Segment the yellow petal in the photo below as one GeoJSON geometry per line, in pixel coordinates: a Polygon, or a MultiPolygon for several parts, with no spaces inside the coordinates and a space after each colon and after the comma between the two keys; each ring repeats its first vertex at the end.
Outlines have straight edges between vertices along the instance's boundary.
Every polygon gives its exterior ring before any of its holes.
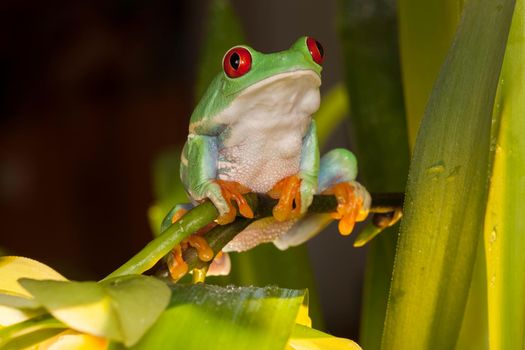
{"type": "Polygon", "coordinates": [[[289,339],[286,350],[357,350],[361,350],[361,347],[356,343],[348,339],[336,337],[311,328],[296,324],[289,339]]]}
{"type": "Polygon", "coordinates": [[[360,346],[354,342],[348,339],[335,337],[329,337],[325,338],[320,338],[290,339],[287,346],[287,350],[363,350],[360,346]]]}
{"type": "Polygon", "coordinates": [[[18,279],[23,278],[54,280],[66,280],[66,278],[48,266],[37,261],[28,258],[13,256],[6,256],[4,257],[0,257],[0,292],[5,291],[21,296],[30,297],[32,296],[18,283],[18,279]]]}
{"type": "Polygon", "coordinates": [[[106,339],[86,334],[79,333],[72,330],[68,330],[37,345],[30,350],[105,350],[108,346],[108,342],[106,339]]]}

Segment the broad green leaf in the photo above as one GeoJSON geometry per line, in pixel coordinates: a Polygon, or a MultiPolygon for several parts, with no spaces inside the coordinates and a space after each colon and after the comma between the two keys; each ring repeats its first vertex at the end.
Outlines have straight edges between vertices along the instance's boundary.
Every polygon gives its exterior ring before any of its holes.
{"type": "Polygon", "coordinates": [[[509,350],[525,348],[525,255],[522,250],[525,245],[525,222],[523,218],[525,193],[525,141],[523,137],[525,130],[525,6],[523,0],[517,0],[499,84],[493,118],[494,122],[493,142],[494,158],[484,230],[485,251],[487,262],[487,273],[490,350],[502,349],[509,350]]]}
{"type": "Polygon", "coordinates": [[[484,248],[483,240],[479,240],[469,292],[461,327],[457,342],[455,348],[457,350],[471,349],[480,350],[488,349],[488,328],[487,305],[486,270],[484,248]]]}
{"type": "MultiPolygon", "coordinates": [[[[230,350],[241,349],[284,349],[295,323],[296,318],[304,297],[304,291],[296,290],[280,289],[275,287],[257,288],[253,287],[220,287],[206,284],[190,285],[177,285],[173,287],[172,299],[169,306],[156,323],[132,349],[145,349],[149,350],[174,348],[190,350],[213,349],[226,349],[230,350]]],[[[114,348],[118,349],[119,345],[113,344],[114,348]]]]}
{"type": "Polygon", "coordinates": [[[292,333],[287,345],[287,350],[321,350],[325,349],[336,350],[361,350],[360,346],[351,340],[332,336],[314,329],[300,325],[295,325],[292,333]]]}
{"type": "Polygon", "coordinates": [[[55,281],[43,281],[24,279],[20,281],[24,288],[51,313],[54,317],[75,330],[86,333],[104,337],[121,342],[127,345],[133,345],[156,320],[169,302],[170,290],[164,283],[152,277],[134,275],[121,277],[108,280],[101,283],[89,282],[55,281]]]}
{"type": "Polygon", "coordinates": [[[398,0],[400,54],[403,78],[403,89],[406,109],[409,143],[413,150],[419,127],[428,99],[453,38],[461,13],[464,0],[398,0]]]}
{"type": "MultiPolygon", "coordinates": [[[[372,192],[400,192],[404,190],[409,161],[407,136],[397,44],[396,15],[395,1],[389,0],[344,0],[340,2],[339,20],[346,72],[346,83],[351,103],[352,140],[356,146],[356,152],[359,165],[359,172],[365,186],[372,192]]],[[[367,258],[363,296],[360,342],[364,349],[379,349],[383,327],[397,237],[397,225],[384,231],[367,246],[369,250],[367,258]]]]}
{"type": "MultiPolygon", "coordinates": [[[[407,116],[410,145],[414,146],[420,122],[431,91],[452,41],[458,24],[463,6],[463,0],[429,0],[424,2],[415,0],[400,0],[398,7],[399,19],[400,53],[404,86],[403,86],[407,116]]],[[[484,260],[483,247],[478,250],[475,265],[475,272],[472,280],[466,309],[458,342],[456,349],[474,348],[480,350],[487,347],[487,332],[485,270],[484,260]]]]}
{"type": "MultiPolygon", "coordinates": [[[[229,283],[241,286],[248,286],[252,285],[261,287],[269,285],[276,285],[283,288],[300,289],[308,288],[309,293],[309,314],[312,319],[314,327],[319,328],[323,327],[323,321],[321,307],[306,245],[290,248],[285,251],[280,251],[272,244],[263,244],[247,252],[230,254],[232,262],[232,268],[231,275],[226,278],[222,278],[221,285],[229,283]]],[[[213,279],[214,283],[220,279],[213,279]]]]}
{"type": "Polygon", "coordinates": [[[419,132],[410,171],[405,204],[404,217],[401,228],[382,344],[382,349],[449,349],[454,347],[458,336],[469,289],[477,244],[482,225],[486,196],[492,108],[514,5],[512,0],[479,0],[466,3],[456,36],[432,93],[419,132]]]}

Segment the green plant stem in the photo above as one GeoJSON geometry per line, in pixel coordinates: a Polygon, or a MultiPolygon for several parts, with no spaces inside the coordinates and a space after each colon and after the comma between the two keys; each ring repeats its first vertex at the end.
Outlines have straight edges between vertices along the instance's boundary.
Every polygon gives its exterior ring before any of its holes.
{"type": "Polygon", "coordinates": [[[202,204],[192,209],[180,220],[172,225],[144,247],[144,248],[116,270],[105,278],[106,279],[129,274],[140,274],[152,268],[156,263],[172,250],[175,245],[179,243],[186,237],[202,228],[212,222],[218,216],[218,212],[211,202],[207,201],[202,204]]]}
{"type": "MultiPolygon", "coordinates": [[[[221,251],[223,247],[250,224],[254,221],[254,219],[238,218],[233,223],[222,226],[217,226],[203,236],[211,247],[215,255],[221,251]]],[[[199,259],[197,250],[191,247],[184,251],[183,257],[188,266],[188,270],[206,268],[208,267],[211,262],[205,262],[199,259]]]]}
{"type": "MultiPolygon", "coordinates": [[[[148,244],[138,253],[116,270],[104,279],[131,274],[140,274],[152,268],[155,264],[172,250],[174,246],[193,233],[209,224],[218,217],[218,212],[211,202],[207,201],[192,209],[181,218],[148,244]]],[[[244,196],[257,218],[261,218],[271,216],[273,207],[277,204],[277,200],[271,198],[265,195],[251,193],[244,196]]],[[[402,206],[402,194],[377,194],[373,198],[371,212],[385,212],[385,208],[402,206]]],[[[313,213],[324,213],[335,212],[337,205],[337,201],[333,195],[315,195],[308,212],[313,213]]],[[[226,228],[227,233],[230,240],[245,227],[249,224],[241,220],[239,224],[226,228]],[[234,228],[239,229],[234,235],[234,228]]],[[[215,243],[217,251],[220,244],[225,245],[228,241],[221,239],[215,243]]],[[[218,228],[209,232],[220,235],[225,234],[218,228]]],[[[213,235],[210,239],[215,239],[213,235]]]]}
{"type": "MultiPolygon", "coordinates": [[[[217,226],[208,232],[203,236],[206,240],[214,252],[215,255],[240,232],[255,220],[253,219],[237,218],[236,222],[223,226],[217,226]]],[[[375,205],[372,205],[370,212],[378,215],[389,214],[397,208],[401,208],[403,195],[399,193],[388,193],[384,194],[377,194],[373,195],[375,205]]],[[[334,196],[322,195],[316,195],[308,212],[315,213],[319,213],[334,212],[337,205],[337,202],[334,196]]],[[[197,250],[190,247],[184,252],[183,256],[184,260],[188,265],[189,270],[196,268],[206,268],[210,262],[204,262],[199,259],[197,250]]],[[[258,200],[259,206],[257,209],[257,217],[267,217],[272,215],[271,209],[277,204],[277,200],[271,198],[263,195],[258,195],[258,200]]],[[[376,227],[377,232],[376,235],[385,228],[376,227]]]]}

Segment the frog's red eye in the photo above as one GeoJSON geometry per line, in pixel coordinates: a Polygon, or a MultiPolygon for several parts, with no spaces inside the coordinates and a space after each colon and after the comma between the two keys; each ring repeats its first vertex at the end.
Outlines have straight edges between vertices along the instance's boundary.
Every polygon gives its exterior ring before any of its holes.
{"type": "Polygon", "coordinates": [[[314,61],[315,62],[320,65],[322,64],[324,57],[324,51],[322,46],[319,42],[312,38],[311,37],[307,37],[306,42],[306,44],[311,55],[314,61]]]}
{"type": "Polygon", "coordinates": [[[242,47],[234,47],[228,51],[224,57],[223,61],[223,65],[224,71],[228,77],[232,78],[236,78],[241,76],[247,73],[251,68],[252,58],[250,52],[246,48],[242,47]]]}

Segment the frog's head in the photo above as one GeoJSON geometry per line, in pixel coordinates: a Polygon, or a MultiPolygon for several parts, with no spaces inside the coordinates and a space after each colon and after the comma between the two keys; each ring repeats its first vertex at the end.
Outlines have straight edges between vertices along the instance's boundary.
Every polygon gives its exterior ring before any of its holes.
{"type": "Polygon", "coordinates": [[[314,39],[309,37],[302,37],[295,42],[288,50],[267,54],[259,52],[247,46],[236,46],[227,51],[223,59],[222,87],[224,96],[233,95],[253,85],[282,74],[302,72],[306,72],[318,78],[320,85],[320,74],[322,69],[321,65],[323,60],[324,53],[321,44],[314,39]]]}
{"type": "MultiPolygon", "coordinates": [[[[190,130],[199,132],[201,121],[213,119],[223,114],[235,104],[237,113],[250,109],[262,102],[277,113],[282,106],[275,106],[274,102],[279,101],[298,107],[310,115],[317,110],[319,103],[319,87],[321,83],[320,77],[324,53],[321,44],[311,37],[301,37],[287,50],[267,54],[259,52],[248,46],[236,46],[227,51],[223,58],[223,71],[217,75],[204,95],[193,114],[190,130]]],[[[219,118],[218,122],[224,122],[224,118],[219,118]]]]}

